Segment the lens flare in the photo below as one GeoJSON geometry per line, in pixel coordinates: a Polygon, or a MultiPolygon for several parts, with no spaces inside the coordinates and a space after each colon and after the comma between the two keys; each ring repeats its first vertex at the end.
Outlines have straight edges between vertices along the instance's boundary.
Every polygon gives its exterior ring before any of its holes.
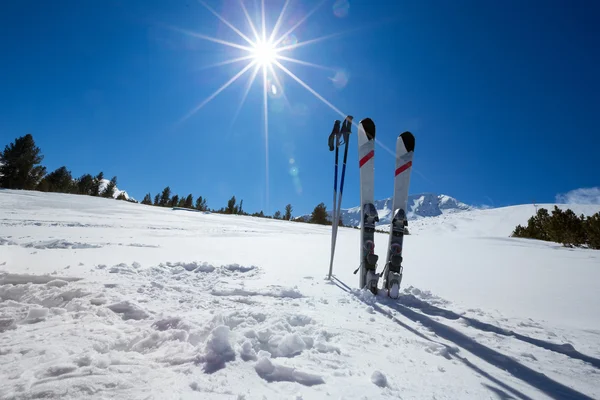
{"type": "MultiPolygon", "coordinates": [[[[241,44],[226,40],[187,30],[169,27],[174,30],[190,37],[202,39],[242,53],[237,56],[205,67],[202,69],[226,66],[246,61],[247,65],[239,69],[237,73],[196,106],[181,119],[180,124],[192,116],[249,71],[250,77],[246,84],[238,107],[233,118],[234,123],[256,79],[262,79],[263,104],[262,117],[264,131],[266,210],[269,211],[269,110],[281,112],[286,106],[294,116],[308,117],[311,112],[305,104],[291,104],[286,95],[286,91],[278,73],[290,78],[325,104],[338,115],[345,118],[346,114],[333,105],[308,84],[295,75],[283,62],[333,72],[334,76],[329,78],[338,90],[347,85],[349,73],[326,66],[292,57],[291,53],[297,48],[310,45],[340,36],[345,33],[335,33],[307,40],[299,41],[294,32],[300,26],[324,4],[325,0],[319,1],[311,11],[296,18],[284,15],[290,7],[291,0],[286,0],[277,18],[274,26],[268,31],[265,9],[265,0],[260,0],[260,9],[250,14],[243,0],[238,0],[244,16],[242,24],[247,24],[251,33],[245,33],[202,0],[198,0],[200,4],[236,34],[241,40],[241,44]],[[261,17],[258,24],[253,21],[252,14],[261,17]],[[286,21],[292,26],[284,26],[286,21]]],[[[302,193],[299,169],[295,160],[290,158],[290,172],[297,194],[302,193]]],[[[341,18],[347,15],[349,7],[348,0],[337,0],[334,4],[334,14],[341,18]]],[[[299,124],[305,124],[304,118],[298,118],[299,124]]]]}

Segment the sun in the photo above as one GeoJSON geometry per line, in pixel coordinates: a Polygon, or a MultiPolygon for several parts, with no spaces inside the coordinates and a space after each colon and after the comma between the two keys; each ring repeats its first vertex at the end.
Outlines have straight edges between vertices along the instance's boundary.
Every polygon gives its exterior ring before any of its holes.
{"type": "Polygon", "coordinates": [[[261,40],[254,43],[252,49],[250,53],[254,61],[258,64],[265,67],[269,67],[276,61],[277,57],[277,50],[274,44],[269,41],[261,40]]]}

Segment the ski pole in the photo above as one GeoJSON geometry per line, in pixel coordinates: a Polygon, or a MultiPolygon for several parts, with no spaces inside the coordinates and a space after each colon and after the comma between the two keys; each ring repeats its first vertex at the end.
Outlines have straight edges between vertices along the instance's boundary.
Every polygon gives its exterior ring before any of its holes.
{"type": "MultiPolygon", "coordinates": [[[[342,125],[341,132],[338,131],[337,135],[338,139],[337,143],[339,146],[339,139],[343,138],[345,146],[344,153],[340,186],[339,199],[336,204],[335,199],[334,201],[335,208],[332,214],[332,253],[330,263],[330,267],[328,279],[331,279],[332,273],[334,255],[340,216],[341,216],[341,208],[345,175],[347,157],[349,142],[349,136],[351,132],[352,116],[347,116],[342,125]]],[[[337,167],[337,148],[336,146],[336,169],[337,167]]]]}
{"type": "Polygon", "coordinates": [[[335,250],[336,238],[336,233],[335,227],[333,223],[337,210],[336,200],[337,200],[338,161],[339,155],[339,145],[340,125],[341,121],[335,120],[333,128],[328,140],[329,150],[333,151],[335,147],[334,181],[333,199],[332,220],[332,232],[331,253],[329,273],[328,279],[331,279],[332,268],[335,250]]]}

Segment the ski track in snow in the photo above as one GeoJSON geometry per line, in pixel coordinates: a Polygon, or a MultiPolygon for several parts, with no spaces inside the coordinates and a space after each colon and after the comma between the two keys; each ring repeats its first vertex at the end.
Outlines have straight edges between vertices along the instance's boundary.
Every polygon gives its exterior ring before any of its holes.
{"type": "MultiPolygon", "coordinates": [[[[499,310],[461,296],[461,282],[441,277],[440,292],[420,288],[415,259],[408,254],[405,281],[398,301],[355,289],[356,276],[343,271],[339,260],[334,268],[341,273],[328,282],[325,278],[329,229],[305,224],[243,217],[180,212],[102,199],[0,190],[0,399],[206,398],[225,399],[415,398],[586,399],[600,397],[600,330],[597,324],[579,327],[533,316],[509,315],[510,306],[499,310]]],[[[491,250],[526,252],[534,257],[558,251],[582,269],[598,260],[597,254],[586,250],[564,251],[548,243],[493,239],[469,239],[491,250]]],[[[341,228],[337,248],[356,248],[357,231],[341,228]]],[[[455,216],[455,223],[445,234],[466,223],[477,224],[476,214],[468,212],[455,216]]],[[[434,236],[441,228],[431,222],[420,222],[419,235],[430,225],[434,236]]],[[[356,257],[355,252],[335,256],[351,265],[356,257]]],[[[577,285],[571,284],[571,296],[577,296],[577,285]]],[[[469,231],[485,231],[480,224],[469,231]]],[[[494,286],[487,288],[494,297],[494,286]]],[[[525,274],[521,278],[536,282],[525,274]]]]}

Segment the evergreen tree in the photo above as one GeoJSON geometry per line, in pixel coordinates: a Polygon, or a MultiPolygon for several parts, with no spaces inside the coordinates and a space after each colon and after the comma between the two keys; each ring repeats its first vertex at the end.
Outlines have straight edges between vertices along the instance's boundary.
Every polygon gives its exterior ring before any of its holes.
{"type": "Polygon", "coordinates": [[[0,152],[0,188],[15,189],[26,189],[30,190],[36,188],[44,176],[46,171],[45,167],[39,165],[43,159],[40,148],[36,146],[33,138],[31,134],[20,137],[5,147],[4,151],[0,152]]]}
{"type": "Polygon", "coordinates": [[[227,214],[233,214],[237,212],[238,211],[236,207],[236,200],[235,196],[231,196],[233,197],[228,201],[227,206],[225,212],[227,214]]]}
{"type": "Polygon", "coordinates": [[[121,192],[116,198],[118,200],[122,200],[126,201],[128,200],[125,194],[125,192],[121,192]]]}
{"type": "Polygon", "coordinates": [[[160,200],[160,194],[156,194],[154,198],[154,200],[153,205],[155,206],[159,206],[160,200]]]}
{"type": "Polygon", "coordinates": [[[87,195],[91,195],[94,187],[94,178],[89,174],[84,174],[76,181],[77,191],[78,194],[87,195]]]}
{"type": "Polygon", "coordinates": [[[195,208],[200,211],[207,211],[208,207],[207,209],[206,199],[205,199],[201,196],[199,196],[196,201],[195,208]]]}
{"type": "Polygon", "coordinates": [[[243,205],[243,198],[240,202],[237,212],[237,214],[242,214],[243,216],[244,212],[242,207],[243,205]]]}
{"type": "Polygon", "coordinates": [[[183,208],[185,204],[186,198],[182,196],[180,196],[179,199],[177,206],[178,207],[179,207],[183,208]]]}
{"type": "Polygon", "coordinates": [[[117,178],[115,175],[109,182],[104,189],[101,194],[102,197],[107,198],[113,198],[115,194],[115,191],[117,183],[117,178]]]}
{"type": "Polygon", "coordinates": [[[274,219],[281,219],[282,216],[281,211],[280,212],[279,210],[275,212],[273,216],[274,219]]]}
{"type": "Polygon", "coordinates": [[[38,186],[38,190],[49,192],[71,193],[75,185],[70,171],[64,166],[62,166],[44,177],[38,186]]]}
{"type": "Polygon", "coordinates": [[[179,201],[179,197],[178,195],[174,195],[170,201],[168,205],[168,206],[172,207],[176,207],[179,201]]]}
{"type": "Polygon", "coordinates": [[[585,220],[584,228],[586,233],[587,243],[591,249],[600,249],[600,212],[599,212],[589,217],[585,220]]]}
{"type": "Polygon", "coordinates": [[[186,198],[184,203],[184,207],[189,209],[193,208],[193,198],[192,194],[189,194],[186,198]]]}
{"type": "Polygon", "coordinates": [[[309,222],[311,223],[318,224],[327,225],[331,222],[328,221],[328,216],[325,204],[321,203],[315,207],[311,215],[309,222]]]}
{"type": "Polygon", "coordinates": [[[152,198],[150,193],[147,193],[143,199],[141,203],[147,205],[152,205],[152,198]]]}
{"type": "MultiPolygon", "coordinates": [[[[580,246],[586,244],[593,248],[594,236],[594,228],[590,229],[590,221],[594,221],[594,216],[586,218],[582,215],[578,217],[571,209],[563,210],[555,206],[551,216],[545,208],[539,209],[535,216],[531,217],[525,227],[518,225],[513,232],[511,236],[558,242],[568,246],[580,246]]],[[[600,216],[595,218],[600,219],[600,216]]]]}
{"type": "Polygon", "coordinates": [[[162,192],[159,203],[160,206],[165,207],[169,206],[171,197],[171,190],[169,186],[167,186],[162,192]]]}
{"type": "Polygon", "coordinates": [[[101,194],[100,188],[102,184],[104,177],[103,172],[100,172],[97,176],[93,178],[93,184],[89,193],[93,196],[100,196],[101,194]]]}
{"type": "Polygon", "coordinates": [[[287,204],[285,208],[285,212],[283,218],[285,220],[291,220],[292,217],[292,213],[291,215],[293,209],[291,204],[287,204]]]}

